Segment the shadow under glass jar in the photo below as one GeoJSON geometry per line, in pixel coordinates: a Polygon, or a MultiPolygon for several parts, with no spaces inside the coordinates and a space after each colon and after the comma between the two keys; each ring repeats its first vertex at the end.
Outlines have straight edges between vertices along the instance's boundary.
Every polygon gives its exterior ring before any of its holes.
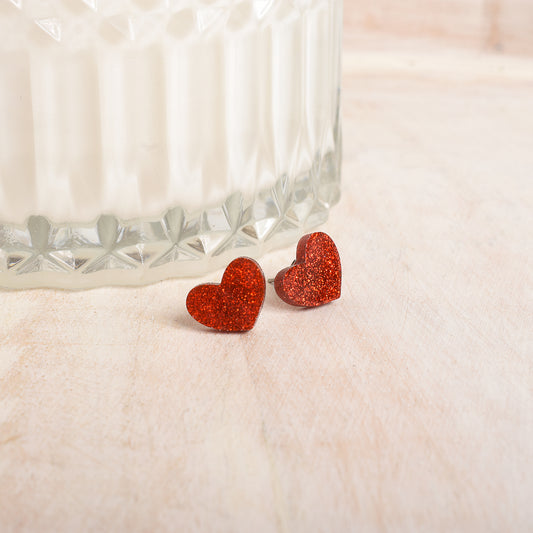
{"type": "Polygon", "coordinates": [[[257,257],[270,249],[296,241],[302,233],[326,220],[330,206],[338,200],[341,152],[339,111],[342,0],[2,0],[0,7],[0,286],[15,288],[43,286],[77,288],[114,284],[143,284],[170,277],[198,275],[225,265],[230,259],[242,255],[257,257]]]}

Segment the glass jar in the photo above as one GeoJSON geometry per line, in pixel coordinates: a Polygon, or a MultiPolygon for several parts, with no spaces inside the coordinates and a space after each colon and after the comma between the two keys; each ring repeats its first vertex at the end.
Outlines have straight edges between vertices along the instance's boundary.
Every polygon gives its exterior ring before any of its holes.
{"type": "Polygon", "coordinates": [[[326,220],[330,206],[338,200],[341,150],[339,111],[342,0],[0,0],[0,286],[16,288],[41,286],[79,288],[110,284],[143,284],[174,276],[198,275],[220,267],[239,255],[257,257],[268,250],[295,241],[302,233],[326,220]]]}

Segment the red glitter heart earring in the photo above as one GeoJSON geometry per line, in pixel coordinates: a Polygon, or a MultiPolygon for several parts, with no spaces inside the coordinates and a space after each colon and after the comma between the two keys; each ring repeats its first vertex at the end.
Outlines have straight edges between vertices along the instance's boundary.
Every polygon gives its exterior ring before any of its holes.
{"type": "Polygon", "coordinates": [[[331,237],[321,231],[303,236],[297,246],[296,259],[291,266],[280,271],[273,281],[276,292],[283,301],[291,305],[303,307],[316,307],[331,302],[341,297],[341,266],[340,257],[336,246],[331,237]]]}
{"type": "Polygon", "coordinates": [[[188,294],[186,302],[187,310],[195,320],[208,327],[227,332],[244,332],[252,329],[261,310],[265,295],[265,277],[259,264],[250,258],[240,257],[231,262],[225,270],[220,284],[205,284],[194,287],[188,294]]]}

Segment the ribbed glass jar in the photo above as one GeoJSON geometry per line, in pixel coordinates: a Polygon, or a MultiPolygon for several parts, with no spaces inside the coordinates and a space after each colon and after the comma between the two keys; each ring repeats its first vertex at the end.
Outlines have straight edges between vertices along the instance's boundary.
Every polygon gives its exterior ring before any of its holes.
{"type": "Polygon", "coordinates": [[[338,200],[341,146],[339,113],[342,0],[0,0],[0,285],[11,288],[45,286],[79,288],[110,284],[141,284],[175,276],[198,275],[222,266],[238,255],[256,256],[297,239],[304,231],[325,221],[330,206],[338,200]]]}

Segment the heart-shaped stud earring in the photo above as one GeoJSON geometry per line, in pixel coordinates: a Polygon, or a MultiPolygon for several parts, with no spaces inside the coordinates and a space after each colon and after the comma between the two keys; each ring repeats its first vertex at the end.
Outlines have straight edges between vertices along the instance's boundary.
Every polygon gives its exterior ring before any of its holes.
{"type": "Polygon", "coordinates": [[[262,270],[255,260],[244,257],[240,257],[231,262],[225,270],[220,284],[213,283],[196,286],[189,292],[186,302],[187,309],[191,316],[197,321],[208,327],[227,332],[243,332],[252,329],[262,307],[265,295],[265,278],[262,270]]]}
{"type": "Polygon", "coordinates": [[[296,259],[293,265],[280,271],[274,279],[274,287],[279,297],[288,304],[303,307],[316,307],[340,298],[341,292],[341,266],[340,257],[336,245],[328,235],[322,232],[316,232],[302,237],[297,246],[296,259]]]}

